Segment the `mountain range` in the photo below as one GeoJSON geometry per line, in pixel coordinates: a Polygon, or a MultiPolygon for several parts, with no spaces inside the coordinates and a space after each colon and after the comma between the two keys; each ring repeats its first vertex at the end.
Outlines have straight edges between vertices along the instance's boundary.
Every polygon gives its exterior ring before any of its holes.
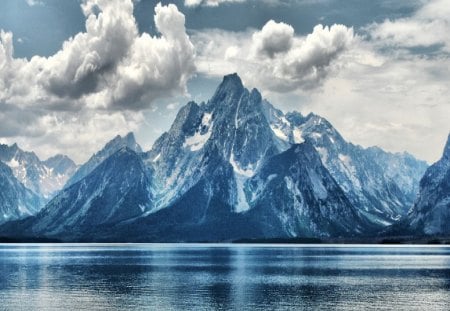
{"type": "Polygon", "coordinates": [[[2,187],[0,203],[0,223],[10,220],[17,219],[36,214],[64,185],[77,168],[76,164],[68,157],[63,155],[56,155],[42,162],[34,152],[28,152],[23,150],[16,144],[9,146],[0,144],[0,181],[4,186],[2,187]]]}
{"type": "Polygon", "coordinates": [[[446,236],[450,235],[450,133],[441,159],[428,168],[420,182],[420,189],[414,205],[406,217],[394,225],[388,228],[387,234],[397,236],[421,236],[425,235],[430,236],[446,236]]]}
{"type": "MultiPolygon", "coordinates": [[[[394,232],[403,228],[414,234],[449,234],[449,186],[450,148],[448,143],[442,159],[431,167],[407,153],[388,153],[377,147],[366,148],[347,142],[326,119],[311,113],[305,116],[297,112],[282,113],[262,97],[258,90],[246,90],[237,74],[226,75],[210,100],[205,103],[190,102],[180,109],[170,129],[159,137],[149,151],[143,152],[131,132],[124,137],[116,137],[80,167],[69,165],[69,159],[62,156],[39,163],[50,169],[52,178],[27,178],[14,166],[19,157],[1,157],[0,176],[10,187],[2,193],[17,192],[15,203],[2,198],[2,211],[26,209],[27,213],[16,213],[0,229],[0,235],[14,237],[40,237],[55,238],[65,241],[125,241],[129,242],[168,241],[226,241],[247,238],[279,238],[302,237],[334,238],[339,237],[372,237],[382,232],[394,232]],[[44,208],[31,208],[40,200],[46,203],[44,208]],[[60,182],[53,181],[53,176],[62,176],[60,182]]],[[[4,146],[0,151],[15,148],[4,146]]]]}

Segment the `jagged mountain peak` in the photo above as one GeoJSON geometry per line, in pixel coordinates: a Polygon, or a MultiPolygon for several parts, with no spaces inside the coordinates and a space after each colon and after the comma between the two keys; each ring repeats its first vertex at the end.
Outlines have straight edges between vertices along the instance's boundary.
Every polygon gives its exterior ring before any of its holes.
{"type": "Polygon", "coordinates": [[[13,143],[10,147],[12,149],[16,150],[20,149],[20,148],[17,143],[13,143]]]}
{"type": "Polygon", "coordinates": [[[12,169],[15,177],[26,187],[42,198],[44,202],[49,199],[59,191],[74,171],[76,166],[67,156],[63,161],[61,155],[42,162],[33,151],[24,151],[15,143],[10,146],[4,145],[0,145],[0,159],[12,169]],[[54,168],[58,165],[58,169],[54,168]]]}
{"type": "Polygon", "coordinates": [[[67,182],[65,185],[66,189],[69,185],[70,186],[79,181],[88,175],[99,165],[106,159],[122,148],[126,147],[135,152],[139,153],[143,152],[140,146],[136,141],[133,133],[129,132],[126,136],[117,135],[110,141],[99,151],[92,156],[86,163],[79,167],[79,168],[67,182]]]}
{"type": "Polygon", "coordinates": [[[57,154],[55,155],[54,155],[46,159],[45,162],[51,161],[62,160],[71,160],[68,156],[61,154],[57,154]]]}
{"type": "Polygon", "coordinates": [[[18,145],[17,143],[14,143],[10,145],[4,144],[0,144],[0,152],[3,153],[7,152],[11,153],[15,153],[19,151],[22,152],[24,152],[18,145]]]}
{"type": "Polygon", "coordinates": [[[305,122],[305,116],[304,116],[299,112],[295,111],[291,111],[291,112],[286,113],[286,119],[294,126],[299,126],[305,122]]]}
{"type": "Polygon", "coordinates": [[[67,156],[62,154],[58,154],[49,158],[43,162],[46,166],[52,169],[58,174],[63,174],[67,173],[71,176],[73,174],[77,167],[77,166],[74,161],[67,156]]]}
{"type": "Polygon", "coordinates": [[[123,147],[127,147],[134,151],[139,153],[143,151],[142,150],[139,144],[137,143],[133,132],[130,132],[123,136],[119,135],[116,136],[110,141],[98,152],[93,156],[97,156],[102,157],[108,156],[114,153],[123,147]]]}
{"type": "Polygon", "coordinates": [[[35,214],[41,207],[42,203],[39,196],[24,186],[14,175],[12,169],[1,161],[0,162],[0,223],[25,217],[35,214]]]}
{"type": "Polygon", "coordinates": [[[117,148],[121,148],[123,146],[127,146],[131,149],[137,152],[142,152],[142,150],[138,143],[137,143],[133,132],[129,132],[124,136],[118,135],[115,137],[105,145],[104,149],[108,149],[110,148],[116,150],[117,148]]]}
{"type": "Polygon", "coordinates": [[[239,76],[235,73],[236,74],[225,75],[221,84],[217,88],[213,96],[210,101],[214,103],[234,103],[241,95],[245,91],[249,92],[244,87],[242,82],[239,76]]]}
{"type": "Polygon", "coordinates": [[[241,79],[237,73],[233,73],[231,74],[225,75],[222,82],[221,87],[229,86],[233,86],[238,88],[242,88],[244,87],[241,79]]]}
{"type": "Polygon", "coordinates": [[[17,143],[13,143],[12,145],[0,144],[0,156],[3,161],[4,159],[9,157],[11,158],[17,155],[21,158],[26,159],[29,161],[40,161],[39,157],[32,151],[26,151],[20,148],[17,143]]]}
{"type": "Polygon", "coordinates": [[[37,233],[48,234],[49,224],[54,225],[51,234],[85,234],[84,228],[91,230],[89,239],[105,238],[105,228],[110,236],[127,239],[130,233],[143,240],[218,240],[247,237],[311,235],[325,236],[363,234],[370,230],[388,225],[395,221],[411,206],[422,167],[413,161],[409,162],[395,154],[389,154],[381,150],[366,149],[346,142],[328,120],[312,113],[305,116],[297,112],[285,113],[264,100],[257,89],[247,90],[236,73],[225,77],[208,103],[189,102],[180,109],[171,128],[157,139],[150,151],[142,154],[133,134],[115,137],[81,167],[49,207],[53,217],[40,213],[38,226],[33,226],[37,233]]]}
{"type": "Polygon", "coordinates": [[[180,109],[176,116],[174,123],[173,123],[169,132],[176,135],[180,135],[181,133],[185,133],[190,131],[191,124],[198,114],[200,110],[200,106],[196,102],[190,101],[180,109]]]}
{"type": "Polygon", "coordinates": [[[254,88],[253,88],[250,93],[250,98],[252,102],[256,102],[257,103],[262,102],[262,96],[258,89],[254,88]]]}
{"type": "Polygon", "coordinates": [[[47,234],[57,234],[65,230],[65,223],[70,223],[76,231],[85,234],[90,230],[95,230],[97,226],[107,224],[114,223],[140,216],[151,205],[151,198],[148,193],[149,185],[149,177],[139,154],[127,146],[123,146],[98,165],[90,174],[78,182],[64,189],[36,216],[36,220],[32,225],[25,228],[26,234],[31,234],[45,230],[47,234]],[[64,205],[63,209],[59,208],[64,205]]]}

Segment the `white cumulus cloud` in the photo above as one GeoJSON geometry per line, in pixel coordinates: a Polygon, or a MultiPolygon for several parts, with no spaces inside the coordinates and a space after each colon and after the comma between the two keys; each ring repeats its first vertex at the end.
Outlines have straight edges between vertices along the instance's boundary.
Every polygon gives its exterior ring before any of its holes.
{"type": "Polygon", "coordinates": [[[30,61],[13,58],[12,33],[2,32],[0,50],[0,102],[28,105],[42,104],[53,109],[56,105],[59,109],[76,110],[84,106],[93,108],[138,109],[148,107],[154,99],[182,93],[186,91],[186,81],[194,72],[194,48],[185,31],[183,14],[173,5],[163,6],[159,3],[155,8],[155,24],[161,36],[151,36],[147,33],[139,34],[133,14],[133,4],[131,0],[123,1],[90,0],[81,5],[86,18],[86,32],[79,33],[65,42],[60,51],[49,57],[34,56],[30,61]]]}
{"type": "Polygon", "coordinates": [[[217,30],[209,30],[195,33],[193,37],[197,50],[198,58],[198,68],[202,73],[219,76],[234,71],[239,72],[246,82],[253,86],[276,92],[287,92],[298,89],[308,89],[320,86],[325,78],[333,71],[335,61],[350,48],[355,36],[352,28],[335,24],[330,27],[319,25],[315,26],[311,34],[304,37],[295,35],[292,26],[270,20],[259,30],[240,32],[232,32],[217,30]]]}
{"type": "Polygon", "coordinates": [[[293,27],[289,25],[282,22],[278,23],[272,20],[268,21],[260,31],[254,33],[252,37],[254,48],[256,49],[256,53],[264,54],[272,58],[278,53],[285,52],[291,49],[293,43],[294,35],[294,31],[293,27]]]}
{"type": "Polygon", "coordinates": [[[84,146],[73,154],[77,160],[84,159],[99,147],[98,140],[103,142],[119,133],[136,129],[142,120],[142,111],[150,107],[158,99],[187,94],[186,82],[195,73],[194,48],[186,32],[184,15],[172,4],[165,6],[159,4],[155,5],[154,20],[158,35],[154,36],[147,33],[139,33],[133,13],[133,0],[85,0],[81,6],[86,19],[85,30],[66,40],[59,51],[49,57],[35,56],[28,60],[14,57],[13,34],[2,30],[0,34],[0,124],[0,136],[11,142],[17,141],[25,143],[25,137],[34,136],[34,150],[45,150],[42,146],[48,143],[53,146],[52,150],[65,153],[67,145],[66,139],[72,143],[76,142],[84,146]]]}
{"type": "Polygon", "coordinates": [[[425,2],[413,15],[369,25],[359,34],[355,34],[352,28],[342,25],[323,26],[318,24],[307,37],[296,35],[287,24],[270,21],[261,29],[235,32],[212,29],[194,33],[192,39],[197,49],[198,59],[197,67],[206,76],[219,76],[232,72],[239,73],[247,87],[257,87],[268,100],[286,110],[298,110],[305,114],[313,112],[325,117],[350,141],[367,147],[377,145],[391,152],[409,151],[419,158],[432,162],[439,158],[449,130],[450,105],[448,101],[450,96],[449,53],[449,25],[450,7],[443,0],[425,2]],[[427,47],[435,49],[438,44],[438,50],[428,53],[427,47]],[[423,51],[413,47],[425,47],[423,51]]]}

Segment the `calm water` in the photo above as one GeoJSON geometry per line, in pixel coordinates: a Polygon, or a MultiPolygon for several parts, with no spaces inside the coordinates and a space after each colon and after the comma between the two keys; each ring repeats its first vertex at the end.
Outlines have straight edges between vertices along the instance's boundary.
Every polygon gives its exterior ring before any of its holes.
{"type": "Polygon", "coordinates": [[[365,309],[450,310],[450,247],[361,247],[212,245],[165,245],[161,244],[115,245],[78,245],[0,245],[0,309],[13,310],[26,310],[55,309],[59,310],[128,309],[177,310],[184,309],[207,310],[278,309],[315,310],[319,309],[360,310],[365,309]]]}

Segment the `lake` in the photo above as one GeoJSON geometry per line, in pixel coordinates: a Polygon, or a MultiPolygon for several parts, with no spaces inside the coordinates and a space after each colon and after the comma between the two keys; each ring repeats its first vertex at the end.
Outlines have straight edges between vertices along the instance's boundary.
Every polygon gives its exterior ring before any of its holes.
{"type": "Polygon", "coordinates": [[[13,310],[121,310],[126,309],[177,310],[185,309],[200,310],[241,310],[250,309],[307,310],[328,309],[345,310],[382,309],[407,310],[450,310],[450,248],[437,246],[346,246],[310,245],[152,244],[2,244],[0,248],[0,309],[13,310]]]}

